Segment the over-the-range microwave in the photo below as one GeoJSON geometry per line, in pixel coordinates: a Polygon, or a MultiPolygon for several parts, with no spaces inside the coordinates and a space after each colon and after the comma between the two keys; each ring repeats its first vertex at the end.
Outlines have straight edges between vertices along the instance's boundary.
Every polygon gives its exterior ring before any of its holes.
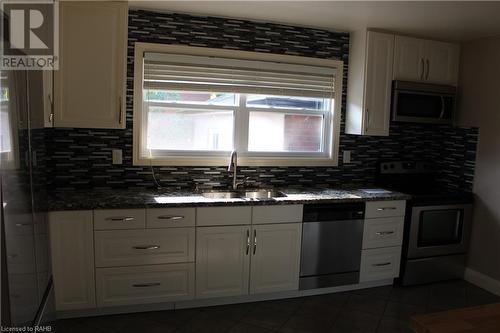
{"type": "Polygon", "coordinates": [[[442,85],[414,82],[393,80],[392,103],[392,120],[400,122],[438,123],[443,124],[452,123],[454,116],[457,90],[455,86],[442,85]]]}

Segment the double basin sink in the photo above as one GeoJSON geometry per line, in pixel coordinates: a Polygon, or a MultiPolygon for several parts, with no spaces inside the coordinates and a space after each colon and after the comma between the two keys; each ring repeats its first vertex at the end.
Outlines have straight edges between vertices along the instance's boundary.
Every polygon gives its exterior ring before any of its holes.
{"type": "Polygon", "coordinates": [[[213,191],[201,193],[203,197],[213,199],[236,199],[259,200],[268,200],[281,197],[286,197],[286,194],[279,191],[273,190],[237,190],[233,191],[213,191]]]}

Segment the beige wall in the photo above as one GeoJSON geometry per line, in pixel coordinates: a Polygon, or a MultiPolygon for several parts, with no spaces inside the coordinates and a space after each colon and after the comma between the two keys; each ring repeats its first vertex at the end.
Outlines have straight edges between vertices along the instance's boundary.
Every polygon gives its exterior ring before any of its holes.
{"type": "Polygon", "coordinates": [[[474,186],[476,197],[471,245],[468,266],[473,269],[500,281],[500,37],[495,37],[468,42],[462,45],[460,76],[459,125],[479,127],[479,138],[474,186]]]}

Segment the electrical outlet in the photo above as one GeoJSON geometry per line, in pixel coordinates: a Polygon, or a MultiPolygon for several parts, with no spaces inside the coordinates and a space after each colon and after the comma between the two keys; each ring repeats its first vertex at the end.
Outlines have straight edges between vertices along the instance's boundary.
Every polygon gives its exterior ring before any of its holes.
{"type": "Polygon", "coordinates": [[[346,150],[344,151],[343,152],[343,164],[347,164],[351,163],[351,152],[350,150],[346,150]]]}
{"type": "Polygon", "coordinates": [[[112,152],[112,163],[115,164],[122,164],[123,162],[122,154],[122,150],[120,149],[113,149],[112,152]]]}

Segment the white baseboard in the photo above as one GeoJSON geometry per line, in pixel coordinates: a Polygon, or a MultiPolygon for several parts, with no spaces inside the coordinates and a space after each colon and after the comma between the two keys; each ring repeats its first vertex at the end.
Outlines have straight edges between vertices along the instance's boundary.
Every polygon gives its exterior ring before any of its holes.
{"type": "Polygon", "coordinates": [[[477,271],[470,268],[466,268],[464,279],[469,282],[490,292],[500,297],[500,281],[497,280],[477,271]]]}

